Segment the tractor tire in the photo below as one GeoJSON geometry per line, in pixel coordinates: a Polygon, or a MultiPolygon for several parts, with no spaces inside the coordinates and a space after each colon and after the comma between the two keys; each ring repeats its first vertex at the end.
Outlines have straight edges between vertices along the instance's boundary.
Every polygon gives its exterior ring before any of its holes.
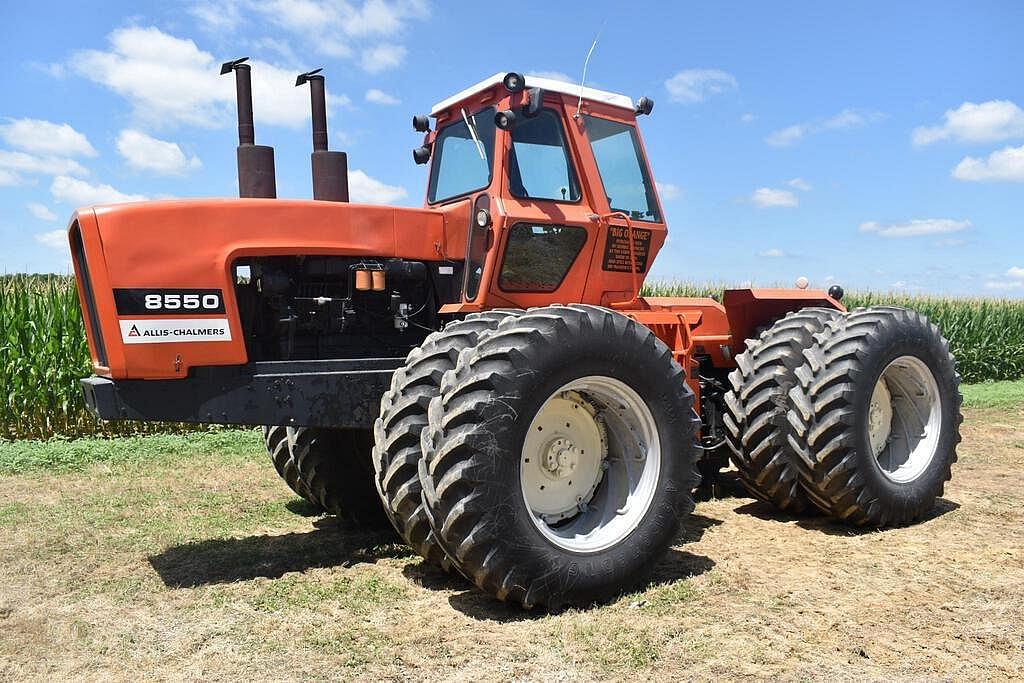
{"type": "Polygon", "coordinates": [[[647,328],[618,313],[594,306],[572,305],[533,309],[482,336],[476,346],[461,353],[455,370],[445,374],[440,395],[431,401],[420,469],[423,497],[435,537],[461,572],[489,595],[527,607],[583,606],[608,599],[642,582],[675,540],[682,519],[694,509],[692,492],[699,482],[695,399],[669,349],[647,328]]]}
{"type": "Polygon", "coordinates": [[[796,372],[798,383],[790,392],[790,442],[798,455],[801,482],[812,501],[827,513],[855,525],[875,527],[906,525],[927,516],[950,478],[962,424],[960,382],[949,347],[938,328],[917,312],[895,307],[875,307],[857,310],[831,322],[816,337],[817,343],[804,351],[805,362],[796,372]]]}
{"type": "Polygon", "coordinates": [[[431,334],[406,358],[406,364],[393,375],[391,387],[382,397],[380,415],[374,425],[373,465],[376,489],[392,524],[403,540],[426,560],[447,570],[450,562],[434,538],[422,503],[418,464],[422,456],[420,448],[420,433],[427,424],[427,412],[430,400],[437,395],[443,374],[454,368],[460,352],[474,345],[481,333],[497,327],[500,321],[518,312],[497,310],[470,315],[466,319],[450,323],[442,330],[431,334]]]}
{"type": "Polygon", "coordinates": [[[804,363],[803,350],[813,344],[812,335],[821,331],[827,322],[842,315],[839,310],[822,308],[807,308],[790,314],[762,332],[757,340],[748,340],[747,349],[736,357],[737,367],[729,376],[730,388],[724,399],[726,411],[723,417],[728,445],[741,482],[752,495],[783,511],[798,514],[813,507],[800,485],[797,465],[792,461],[796,456],[788,442],[788,394],[796,382],[795,370],[804,363]]]}
{"type": "Polygon", "coordinates": [[[388,521],[374,489],[371,461],[372,435],[368,429],[338,429],[299,427],[275,427],[270,430],[284,429],[286,436],[284,442],[290,453],[290,461],[297,476],[296,486],[291,487],[297,492],[305,490],[304,497],[325,512],[370,527],[388,527],[388,521]]]}
{"type": "Polygon", "coordinates": [[[263,432],[265,445],[271,461],[279,475],[296,495],[317,507],[317,503],[313,501],[305,484],[299,476],[288,440],[287,427],[283,426],[263,426],[263,432]]]}

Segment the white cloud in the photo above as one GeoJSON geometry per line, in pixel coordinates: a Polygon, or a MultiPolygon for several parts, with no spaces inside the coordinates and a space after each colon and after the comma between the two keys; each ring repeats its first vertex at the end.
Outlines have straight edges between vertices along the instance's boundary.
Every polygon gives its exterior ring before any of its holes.
{"type": "Polygon", "coordinates": [[[71,65],[81,76],[104,85],[118,93],[131,103],[138,117],[146,120],[174,122],[211,127],[227,121],[227,104],[232,101],[233,85],[230,78],[219,76],[213,56],[200,50],[192,40],[180,39],[165,33],[154,27],[144,28],[133,27],[113,31],[108,37],[111,47],[110,51],[89,50],[78,53],[71,65]]]}
{"type": "Polygon", "coordinates": [[[23,183],[23,179],[17,174],[11,171],[1,168],[0,169],[0,187],[11,187],[20,185],[23,183]]]}
{"type": "Polygon", "coordinates": [[[40,243],[52,249],[67,252],[69,251],[67,232],[61,228],[56,230],[35,234],[34,237],[40,243]]]}
{"type": "Polygon", "coordinates": [[[811,190],[812,186],[805,180],[799,177],[787,181],[787,185],[795,189],[806,192],[811,190]]]}
{"type": "Polygon", "coordinates": [[[129,129],[121,131],[116,141],[116,146],[119,153],[132,169],[148,171],[163,175],[183,175],[202,166],[200,159],[194,155],[189,157],[183,152],[178,144],[158,139],[136,130],[129,129]]]}
{"type": "MultiPolygon", "coordinates": [[[[107,36],[112,48],[108,51],[88,50],[77,54],[70,65],[82,76],[106,86],[126,99],[132,106],[136,117],[152,125],[182,124],[215,127],[228,124],[233,118],[235,95],[233,76],[219,76],[218,63],[210,53],[200,50],[192,40],[178,38],[153,27],[147,28],[132,27],[116,30],[107,36]]],[[[265,62],[252,61],[252,83],[256,123],[300,127],[309,117],[308,93],[294,87],[295,69],[285,69],[265,62]]],[[[328,108],[335,108],[347,102],[347,98],[328,94],[328,108]]]]}
{"type": "Polygon", "coordinates": [[[890,238],[898,238],[953,233],[963,231],[973,226],[969,220],[937,219],[914,219],[903,223],[884,224],[874,221],[864,222],[858,227],[861,232],[878,234],[880,236],[890,238]]]}
{"type": "Polygon", "coordinates": [[[1007,147],[991,153],[987,159],[983,159],[967,156],[952,170],[952,176],[958,180],[979,182],[994,181],[1024,182],[1024,146],[1019,147],[1007,147]]]}
{"type": "Polygon", "coordinates": [[[772,208],[779,207],[791,208],[799,206],[799,200],[793,193],[787,190],[768,188],[757,188],[753,193],[750,198],[754,204],[762,208],[772,208]]]}
{"type": "Polygon", "coordinates": [[[22,152],[0,150],[0,168],[11,172],[32,174],[55,175],[88,175],[87,169],[72,159],[50,156],[39,157],[22,152]]]}
{"type": "Polygon", "coordinates": [[[783,250],[776,248],[771,248],[766,250],[759,253],[759,256],[767,258],[781,258],[787,256],[783,250]]]}
{"type": "Polygon", "coordinates": [[[0,125],[0,136],[12,147],[31,153],[62,156],[96,156],[97,152],[90,143],[86,136],[66,123],[59,124],[44,120],[24,118],[12,120],[0,125]]]}
{"type": "Polygon", "coordinates": [[[393,37],[403,33],[410,21],[422,19],[430,15],[426,0],[370,0],[360,3],[343,0],[253,0],[248,6],[270,21],[295,34],[306,42],[310,48],[322,54],[334,57],[359,56],[363,66],[371,73],[396,66],[404,56],[405,48],[399,45],[390,46],[384,51],[378,46],[365,50],[360,46],[360,42],[393,37]]]}
{"type": "Polygon", "coordinates": [[[708,97],[737,89],[738,83],[734,76],[724,71],[717,69],[689,69],[680,72],[665,81],[665,87],[671,99],[677,102],[688,103],[695,103],[704,101],[708,97]]]}
{"type": "Polygon", "coordinates": [[[21,152],[9,152],[0,149],[0,168],[15,173],[27,173],[33,175],[39,174],[44,175],[88,175],[89,171],[73,159],[62,159],[58,157],[37,157],[21,152]]]}
{"type": "Polygon", "coordinates": [[[845,109],[837,114],[825,119],[795,124],[772,132],[765,138],[765,142],[771,146],[782,147],[791,145],[807,136],[829,130],[842,130],[864,126],[881,120],[886,116],[880,112],[850,109],[845,109]]]}
{"type": "Polygon", "coordinates": [[[48,221],[53,221],[57,220],[56,214],[46,206],[42,204],[33,202],[26,204],[26,207],[32,215],[41,220],[48,221]]]}
{"type": "Polygon", "coordinates": [[[55,79],[59,80],[65,78],[67,74],[65,66],[60,63],[49,63],[31,62],[30,67],[55,79]]]}
{"type": "Polygon", "coordinates": [[[994,290],[1009,290],[1024,289],[1024,281],[1004,281],[990,280],[985,283],[986,288],[994,290]]]}
{"type": "Polygon", "coordinates": [[[108,184],[92,184],[85,181],[65,176],[57,176],[53,181],[50,188],[51,193],[56,201],[76,207],[81,207],[96,204],[104,204],[139,201],[143,201],[148,198],[142,195],[122,193],[108,184]]]}
{"type": "Polygon", "coordinates": [[[400,100],[392,95],[375,88],[367,90],[365,97],[366,101],[377,104],[386,105],[395,105],[400,104],[400,100]]]}
{"type": "Polygon", "coordinates": [[[361,58],[361,65],[363,69],[370,73],[376,73],[399,66],[402,62],[406,53],[405,47],[396,44],[382,43],[364,51],[361,58]]]}
{"type": "Polygon", "coordinates": [[[681,197],[683,193],[682,189],[672,183],[656,181],[656,185],[659,195],[663,200],[668,201],[676,200],[681,197]]]}
{"type": "Polygon", "coordinates": [[[1008,277],[1019,280],[1024,280],[1024,268],[1018,267],[1012,267],[1008,269],[1006,274],[1008,277]]]}
{"type": "Polygon", "coordinates": [[[208,1],[198,2],[189,7],[188,11],[197,21],[201,28],[212,33],[230,33],[237,29],[242,22],[242,9],[237,1],[230,0],[223,0],[218,2],[208,1]]]}
{"type": "Polygon", "coordinates": [[[996,142],[1016,138],[1024,137],[1024,111],[1013,102],[1006,100],[994,100],[978,104],[965,101],[958,109],[945,111],[942,125],[930,127],[917,127],[912,134],[912,142],[918,146],[923,146],[943,140],[951,139],[962,142],[996,142]]]}
{"type": "Polygon", "coordinates": [[[740,118],[740,122],[744,124],[749,124],[755,121],[757,117],[751,113],[744,113],[740,118]]]}
{"type": "Polygon", "coordinates": [[[407,192],[404,187],[388,185],[368,175],[363,170],[351,170],[349,174],[349,188],[351,201],[355,203],[376,204],[390,204],[407,197],[407,192]]]}
{"type": "Polygon", "coordinates": [[[803,138],[807,133],[807,127],[803,125],[794,125],[772,132],[766,137],[765,142],[770,145],[780,147],[789,145],[803,138]]]}
{"type": "Polygon", "coordinates": [[[880,121],[885,116],[879,112],[854,110],[846,109],[822,122],[821,127],[825,129],[844,129],[864,126],[869,123],[880,121]]]}
{"type": "Polygon", "coordinates": [[[526,73],[527,83],[530,76],[578,84],[579,80],[578,78],[575,79],[563,72],[557,71],[532,71],[526,73]]]}
{"type": "Polygon", "coordinates": [[[343,14],[343,29],[350,35],[356,36],[365,35],[392,35],[401,31],[408,19],[424,19],[430,14],[426,0],[400,0],[396,2],[387,2],[383,0],[367,0],[362,7],[354,11],[349,10],[343,14]]]}

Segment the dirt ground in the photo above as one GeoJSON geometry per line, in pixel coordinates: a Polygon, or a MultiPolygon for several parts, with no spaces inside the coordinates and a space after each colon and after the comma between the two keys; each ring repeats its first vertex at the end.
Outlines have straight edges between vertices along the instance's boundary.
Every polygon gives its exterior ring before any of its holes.
{"type": "Polygon", "coordinates": [[[402,547],[313,515],[292,497],[255,447],[243,456],[216,453],[153,463],[98,464],[73,474],[26,474],[0,477],[0,679],[406,679],[804,679],[1008,679],[1022,676],[1024,662],[1024,409],[968,411],[960,460],[935,516],[913,527],[861,533],[819,519],[781,516],[748,499],[733,498],[701,503],[650,586],[603,607],[552,615],[524,613],[491,601],[462,582],[427,567],[402,547]]]}

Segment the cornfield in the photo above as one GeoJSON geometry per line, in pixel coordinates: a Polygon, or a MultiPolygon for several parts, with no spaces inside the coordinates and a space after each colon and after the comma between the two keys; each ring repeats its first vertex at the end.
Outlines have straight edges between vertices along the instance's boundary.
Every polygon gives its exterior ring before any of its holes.
{"type": "MultiPolygon", "coordinates": [[[[189,425],[142,423],[102,423],[90,414],[83,405],[78,380],[90,373],[89,354],[74,284],[70,278],[55,276],[0,276],[0,439],[70,437],[96,434],[113,435],[196,429],[189,425]]],[[[882,304],[906,306],[920,311],[941,327],[950,342],[965,382],[1024,378],[1024,301],[914,297],[896,294],[850,293],[843,300],[849,308],[882,304]]],[[[655,296],[718,296],[723,286],[664,281],[647,285],[645,294],[655,296]]]]}
{"type": "Polygon", "coordinates": [[[0,277],[0,421],[0,439],[65,437],[136,434],[195,428],[182,425],[122,422],[103,423],[86,410],[82,399],[78,380],[91,374],[91,363],[74,282],[70,277],[14,275],[0,277]]]}

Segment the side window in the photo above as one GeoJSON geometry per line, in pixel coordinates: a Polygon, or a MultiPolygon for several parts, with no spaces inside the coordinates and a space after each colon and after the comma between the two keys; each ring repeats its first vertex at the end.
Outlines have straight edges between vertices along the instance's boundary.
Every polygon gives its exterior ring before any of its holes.
{"type": "Polygon", "coordinates": [[[510,229],[499,278],[499,287],[505,291],[536,292],[551,292],[559,287],[586,241],[587,233],[584,228],[568,226],[523,224],[519,223],[510,229]]]}
{"type": "Polygon", "coordinates": [[[511,151],[509,165],[509,181],[511,194],[516,197],[572,202],[578,201],[580,197],[579,187],[566,144],[559,116],[554,110],[544,109],[532,118],[519,117],[511,130],[511,151]]]}
{"type": "Polygon", "coordinates": [[[466,194],[490,185],[495,131],[493,107],[468,116],[441,129],[434,142],[433,159],[428,186],[428,203],[435,203],[466,194]]]}
{"type": "Polygon", "coordinates": [[[613,121],[585,115],[586,129],[608,201],[613,211],[622,211],[632,219],[660,223],[660,215],[652,184],[644,160],[634,127],[613,121]]]}

